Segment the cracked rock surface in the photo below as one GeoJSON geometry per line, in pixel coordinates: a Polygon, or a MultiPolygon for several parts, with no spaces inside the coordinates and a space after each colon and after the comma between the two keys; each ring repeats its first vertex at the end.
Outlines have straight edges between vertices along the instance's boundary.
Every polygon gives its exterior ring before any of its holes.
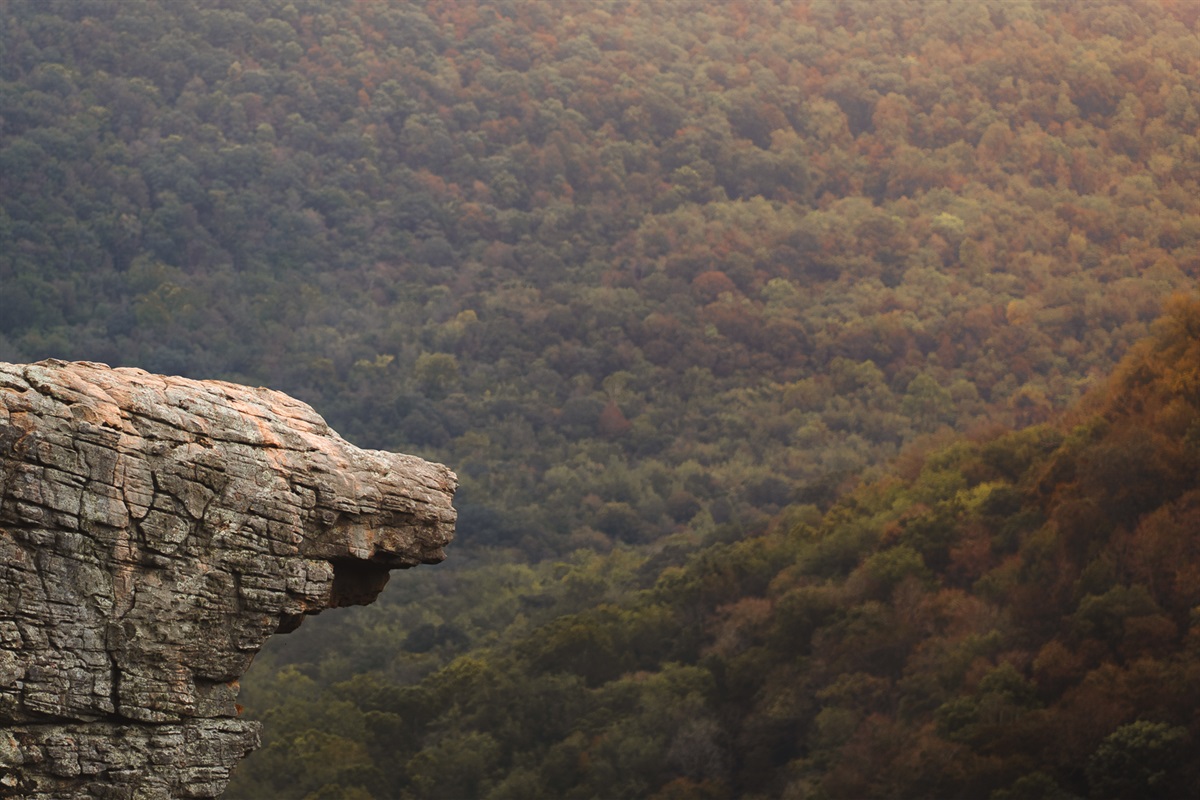
{"type": "Polygon", "coordinates": [[[236,763],[258,745],[258,724],[237,718],[237,681],[271,633],[292,631],[307,613],[375,600],[391,569],[440,562],[453,535],[455,475],[444,467],[410,456],[358,449],[337,436],[310,407],[281,393],[213,381],[198,381],[91,363],[49,361],[28,365],[0,364],[0,797],[67,798],[210,798],[221,794],[236,763]]]}

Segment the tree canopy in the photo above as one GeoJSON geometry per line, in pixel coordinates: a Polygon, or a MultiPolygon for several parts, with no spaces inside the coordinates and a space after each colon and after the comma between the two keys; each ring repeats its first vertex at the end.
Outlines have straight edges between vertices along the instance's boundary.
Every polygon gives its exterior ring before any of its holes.
{"type": "Polygon", "coordinates": [[[1170,0],[780,0],[765,2],[594,0],[5,0],[0,18],[0,359],[78,358],[275,387],[308,401],[357,445],[406,451],[449,464],[461,475],[459,542],[436,574],[406,574],[337,647],[321,625],[261,661],[272,677],[246,695],[277,736],[248,765],[237,791],[281,796],[592,796],[608,786],[631,797],[868,796],[899,786],[910,796],[1062,796],[1166,793],[1195,785],[1193,772],[1156,769],[1196,735],[1179,715],[1195,686],[1184,657],[1199,580],[1188,533],[1193,439],[1189,301],[1180,300],[1155,338],[1145,339],[1168,297],[1191,290],[1200,265],[1200,7],[1170,0]]]}
{"type": "Polygon", "coordinates": [[[231,795],[526,798],[800,798],[1182,798],[1200,791],[1200,766],[1186,756],[1200,735],[1194,712],[1200,697],[1200,544],[1195,535],[1200,518],[1200,300],[1178,298],[1150,337],[1123,361],[1113,378],[1058,422],[966,438],[905,456],[894,472],[849,491],[826,511],[793,506],[762,525],[700,548],[625,549],[518,568],[487,564],[423,577],[438,584],[439,606],[430,609],[416,580],[350,625],[349,648],[335,644],[323,625],[306,642],[276,651],[248,702],[265,705],[269,746],[242,767],[231,795]],[[309,763],[314,740],[326,745],[334,735],[342,758],[284,773],[283,763],[309,763]]]}

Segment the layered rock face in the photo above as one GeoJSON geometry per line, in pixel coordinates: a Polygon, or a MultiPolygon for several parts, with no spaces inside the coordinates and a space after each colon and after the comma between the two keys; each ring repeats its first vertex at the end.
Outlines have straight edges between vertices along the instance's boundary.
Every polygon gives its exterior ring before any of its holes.
{"type": "Polygon", "coordinates": [[[440,562],[453,533],[455,475],[444,467],[404,455],[358,449],[343,440],[308,406],[279,392],[83,363],[49,361],[31,365],[0,364],[0,797],[69,798],[206,798],[220,795],[236,762],[258,745],[258,723],[238,719],[237,681],[271,633],[293,630],[306,615],[326,608],[371,602],[386,583],[389,569],[440,562]]]}

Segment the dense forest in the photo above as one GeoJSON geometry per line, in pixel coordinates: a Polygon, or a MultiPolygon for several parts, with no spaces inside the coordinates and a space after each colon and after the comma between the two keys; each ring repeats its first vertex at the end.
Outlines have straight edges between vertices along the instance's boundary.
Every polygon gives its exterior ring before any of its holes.
{"type": "Polygon", "coordinates": [[[1108,797],[1195,794],[1197,775],[1178,754],[1198,741],[1190,632],[1200,561],[1188,538],[1195,413],[1194,307],[1181,298],[1151,335],[1167,297],[1192,292],[1200,265],[1200,4],[1153,0],[0,0],[0,359],[73,358],[270,386],[307,400],[356,445],[413,452],[459,471],[460,536],[446,565],[399,575],[376,607],[314,620],[259,660],[243,694],[248,713],[267,719],[268,746],[244,764],[231,797],[878,797],[1108,797]]]}
{"type": "Polygon", "coordinates": [[[0,58],[0,358],[20,361],[55,355],[273,386],[312,402],[344,435],[363,445],[411,451],[454,465],[462,478],[463,542],[546,556],[654,540],[682,526],[701,533],[738,520],[747,525],[793,502],[827,502],[847,479],[896,455],[903,444],[946,425],[967,429],[981,420],[1041,421],[1071,400],[1142,334],[1170,292],[1187,287],[1200,265],[1195,8],[1191,3],[851,2],[351,2],[347,0],[6,0],[0,58]]]}
{"type": "Polygon", "coordinates": [[[783,513],[761,532],[689,552],[681,565],[664,565],[663,552],[625,550],[533,567],[483,565],[452,576],[437,573],[440,602],[431,610],[415,580],[360,617],[348,637],[332,639],[338,620],[270,655],[272,677],[251,694],[265,714],[272,742],[243,765],[233,796],[333,798],[670,798],[990,798],[996,800],[1195,797],[1200,790],[1200,763],[1193,757],[1200,725],[1200,369],[1200,300],[1179,298],[1151,338],[1127,357],[1110,383],[1060,422],[962,439],[903,457],[888,476],[850,491],[824,512],[783,513]],[[428,663],[444,664],[416,680],[428,663]]]}

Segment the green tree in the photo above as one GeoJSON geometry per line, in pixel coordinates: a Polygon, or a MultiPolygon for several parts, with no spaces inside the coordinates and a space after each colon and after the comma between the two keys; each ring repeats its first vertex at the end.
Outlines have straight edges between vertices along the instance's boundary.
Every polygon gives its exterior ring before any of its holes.
{"type": "Polygon", "coordinates": [[[1101,798],[1126,798],[1130,797],[1163,798],[1176,796],[1178,778],[1188,739],[1187,728],[1146,720],[1139,720],[1117,729],[1107,736],[1087,762],[1087,778],[1094,797],[1101,798]]]}

